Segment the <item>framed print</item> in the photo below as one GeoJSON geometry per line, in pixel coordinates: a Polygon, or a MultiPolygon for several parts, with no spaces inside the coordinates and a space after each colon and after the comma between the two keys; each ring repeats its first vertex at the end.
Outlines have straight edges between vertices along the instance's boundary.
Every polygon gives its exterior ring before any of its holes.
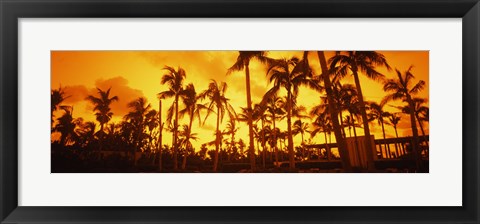
{"type": "Polygon", "coordinates": [[[361,223],[378,222],[395,223],[428,222],[479,223],[478,109],[479,1],[321,1],[161,1],[1,1],[1,111],[0,116],[1,182],[0,215],[2,223],[99,222],[165,223],[216,222],[260,223],[264,222],[361,223]]]}

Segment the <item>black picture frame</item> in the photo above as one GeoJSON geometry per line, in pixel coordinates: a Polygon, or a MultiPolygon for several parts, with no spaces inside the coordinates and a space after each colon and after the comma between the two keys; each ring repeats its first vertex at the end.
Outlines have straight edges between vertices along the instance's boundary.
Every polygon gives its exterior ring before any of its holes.
{"type": "Polygon", "coordinates": [[[0,31],[1,44],[0,65],[1,71],[0,82],[0,223],[216,223],[383,223],[479,223],[479,137],[479,129],[478,110],[479,106],[480,6],[478,0],[295,0],[141,0],[98,1],[88,0],[0,0],[0,14],[1,18],[0,31]],[[28,207],[18,206],[18,110],[18,18],[49,18],[57,18],[86,17],[90,18],[155,17],[203,17],[224,18],[228,17],[273,18],[313,17],[384,18],[462,18],[463,72],[462,76],[463,152],[463,206],[459,207],[28,207]]]}

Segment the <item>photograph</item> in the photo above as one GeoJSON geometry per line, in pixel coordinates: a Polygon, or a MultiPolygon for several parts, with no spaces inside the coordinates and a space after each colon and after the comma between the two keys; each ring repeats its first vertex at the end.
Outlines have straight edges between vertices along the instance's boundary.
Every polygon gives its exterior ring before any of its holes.
{"type": "Polygon", "coordinates": [[[51,121],[50,125],[51,159],[51,173],[429,173],[429,51],[390,50],[368,51],[329,51],[300,49],[255,51],[217,50],[51,50],[50,56],[51,121]]]}

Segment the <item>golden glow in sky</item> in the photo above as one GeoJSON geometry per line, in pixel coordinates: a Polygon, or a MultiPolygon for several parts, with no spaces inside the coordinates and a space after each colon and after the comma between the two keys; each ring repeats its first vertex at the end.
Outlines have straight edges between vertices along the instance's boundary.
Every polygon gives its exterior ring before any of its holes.
{"type": "MultiPolygon", "coordinates": [[[[188,73],[184,84],[193,83],[198,93],[206,89],[210,80],[214,79],[218,82],[226,82],[228,86],[226,94],[237,113],[241,112],[240,107],[246,107],[245,82],[244,71],[236,72],[226,76],[227,70],[236,62],[238,51],[52,51],[51,56],[51,88],[56,89],[60,87],[64,88],[67,98],[62,104],[74,107],[73,117],[82,117],[88,121],[96,121],[93,110],[93,106],[85,100],[88,95],[96,95],[96,87],[105,90],[111,87],[111,96],[118,96],[120,101],[112,103],[113,120],[109,122],[119,123],[129,110],[126,104],[141,96],[145,97],[154,109],[158,110],[158,93],[167,90],[166,86],[160,84],[160,78],[167,72],[162,68],[167,65],[175,68],[182,67],[188,73]]],[[[429,99],[429,51],[379,51],[384,54],[392,69],[396,68],[403,72],[413,65],[412,73],[416,76],[415,83],[423,79],[426,83],[426,87],[417,97],[429,99]]],[[[250,63],[252,100],[254,104],[259,102],[264,94],[271,86],[266,77],[266,67],[255,60],[250,63]]],[[[215,116],[209,116],[204,125],[199,127],[198,120],[194,122],[193,131],[197,133],[199,138],[194,144],[197,151],[201,144],[214,140],[215,122],[215,116]]],[[[367,101],[374,101],[379,103],[386,94],[382,90],[382,83],[370,80],[361,74],[361,83],[364,96],[367,101]]],[[[298,104],[305,106],[308,110],[313,106],[320,103],[321,94],[301,86],[298,98],[298,104]]],[[[270,51],[267,56],[277,59],[282,58],[301,57],[304,52],[286,51],[270,51]]],[[[409,117],[403,114],[399,126],[399,136],[406,136],[411,135],[409,117]]],[[[240,123],[238,132],[236,136],[248,143],[248,129],[245,123],[240,123]]],[[[309,62],[318,75],[320,68],[317,56],[312,52],[309,56],[309,62]]],[[[372,122],[370,128],[376,139],[382,138],[381,128],[376,122],[372,122]]],[[[386,104],[385,110],[392,112],[400,112],[394,106],[403,105],[402,101],[386,104]]],[[[377,69],[388,78],[395,78],[395,72],[381,68],[377,69]]],[[[165,119],[167,109],[172,103],[173,99],[164,100],[162,115],[165,119]]],[[[164,144],[171,144],[171,133],[164,131],[164,144]]],[[[393,128],[387,124],[386,129],[387,138],[395,136],[393,128]]],[[[314,143],[325,143],[322,135],[318,135],[310,141],[314,143]]],[[[282,131],[286,130],[286,120],[281,120],[277,125],[282,131]]],[[[347,76],[341,83],[353,83],[353,77],[347,76]]],[[[228,118],[225,117],[220,130],[224,130],[228,118]]],[[[327,61],[335,52],[326,52],[327,61]]],[[[186,124],[188,119],[186,116],[179,124],[186,124]]],[[[300,136],[295,136],[295,142],[300,142],[300,136]]],[[[359,128],[357,132],[362,136],[363,130],[359,128]]],[[[62,112],[58,111],[54,114],[58,117],[62,112]]],[[[424,129],[428,134],[428,124],[424,129]]],[[[304,120],[310,122],[308,118],[304,120]]]]}

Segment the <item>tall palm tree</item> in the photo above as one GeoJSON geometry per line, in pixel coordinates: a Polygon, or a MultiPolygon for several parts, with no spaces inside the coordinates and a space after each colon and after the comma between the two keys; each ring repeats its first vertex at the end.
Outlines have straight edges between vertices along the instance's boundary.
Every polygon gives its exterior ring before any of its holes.
{"type": "Polygon", "coordinates": [[[60,109],[67,108],[67,107],[61,105],[65,99],[69,98],[71,96],[65,96],[65,90],[61,87],[57,88],[59,89],[55,89],[51,90],[51,124],[52,126],[54,121],[54,117],[53,113],[60,108],[60,109]]]}
{"type": "MultiPolygon", "coordinates": [[[[401,100],[408,103],[409,108],[415,108],[415,103],[412,96],[417,94],[424,89],[426,83],[422,80],[421,80],[415,84],[413,82],[414,78],[415,78],[411,71],[414,66],[411,66],[403,73],[396,69],[397,79],[392,79],[386,80],[383,87],[384,91],[389,93],[384,99],[385,103],[392,100],[401,100]]],[[[420,171],[424,171],[423,163],[421,159],[418,132],[415,119],[416,118],[414,110],[409,110],[411,124],[413,137],[413,148],[414,156],[416,161],[417,169],[420,171]]]]}
{"type": "Polygon", "coordinates": [[[295,160],[292,126],[291,117],[292,119],[292,112],[294,105],[294,98],[298,93],[300,86],[306,86],[314,89],[318,89],[320,88],[312,78],[312,69],[305,69],[304,62],[294,56],[290,59],[283,59],[277,60],[268,68],[267,74],[269,81],[274,84],[274,87],[277,91],[284,87],[287,93],[287,101],[286,105],[287,111],[287,122],[288,144],[289,161],[290,169],[295,169],[295,160]]]}
{"type": "Polygon", "coordinates": [[[94,109],[93,109],[95,113],[96,119],[100,124],[99,137],[100,135],[100,151],[102,150],[104,133],[104,127],[111,119],[113,115],[111,111],[110,105],[114,102],[119,100],[118,96],[114,96],[110,97],[110,94],[111,88],[107,89],[109,90],[104,91],[99,88],[97,88],[99,97],[96,97],[92,95],[87,96],[86,100],[91,102],[94,106],[94,109]]]}
{"type": "MultiPolygon", "coordinates": [[[[367,102],[367,107],[369,112],[368,114],[369,118],[369,121],[372,121],[377,120],[379,125],[381,125],[382,129],[383,137],[384,141],[386,138],[384,123],[385,123],[384,118],[388,118],[391,114],[383,109],[385,102],[378,103],[374,102],[367,102]]],[[[391,157],[391,153],[388,144],[384,143],[385,156],[387,157],[391,157]]],[[[383,158],[383,154],[381,151],[382,156],[383,158]]]]}
{"type": "MultiPolygon", "coordinates": [[[[160,99],[172,98],[173,96],[174,99],[172,107],[170,107],[170,115],[174,112],[174,117],[175,115],[172,134],[173,144],[173,158],[174,170],[178,170],[178,162],[177,158],[178,150],[178,130],[179,108],[179,98],[184,94],[183,87],[183,83],[186,77],[186,73],[184,69],[180,67],[176,70],[172,67],[168,66],[164,66],[166,67],[162,68],[168,72],[162,76],[160,84],[168,86],[168,90],[162,92],[158,94],[160,99]]],[[[169,116],[170,120],[168,123],[171,123],[171,118],[172,116],[169,116]]]]}
{"type": "Polygon", "coordinates": [[[208,89],[202,92],[199,96],[200,99],[208,99],[209,101],[207,108],[208,108],[208,111],[204,121],[205,122],[208,117],[211,113],[216,108],[217,117],[216,122],[216,130],[214,163],[213,170],[215,172],[217,171],[218,163],[218,156],[222,135],[220,128],[220,124],[223,119],[224,115],[228,113],[229,117],[234,119],[236,116],[235,112],[233,108],[228,101],[229,100],[225,95],[227,88],[227,83],[223,82],[219,84],[213,79],[209,84],[208,89]]]}
{"type": "MultiPolygon", "coordinates": [[[[338,119],[338,115],[340,110],[339,106],[335,103],[333,89],[332,81],[330,80],[330,76],[336,73],[328,68],[324,52],[322,51],[317,51],[317,55],[319,60],[320,66],[322,73],[319,78],[323,81],[325,90],[327,94],[328,109],[332,126],[338,146],[339,152],[342,162],[343,168],[347,171],[351,170],[351,165],[350,158],[345,139],[343,138],[341,125],[338,119]]],[[[373,155],[371,164],[373,170],[373,155]]]]}
{"type": "Polygon", "coordinates": [[[267,57],[265,51],[239,51],[239,55],[235,63],[228,70],[227,74],[237,71],[245,71],[246,88],[247,104],[248,120],[247,120],[249,131],[249,153],[251,168],[253,172],[255,169],[255,157],[254,140],[253,125],[252,114],[253,110],[252,109],[252,105],[250,81],[250,74],[249,65],[251,60],[255,59],[260,62],[264,64],[270,64],[272,60],[267,57]]]}
{"type": "Polygon", "coordinates": [[[369,139],[370,137],[370,131],[368,121],[363,94],[359,77],[359,72],[363,73],[367,77],[374,80],[379,80],[383,79],[384,75],[375,70],[379,67],[385,67],[389,70],[391,69],[384,55],[374,51],[349,51],[345,52],[337,52],[329,61],[330,67],[334,72],[336,74],[340,76],[346,76],[351,71],[354,77],[359,102],[360,112],[362,117],[365,135],[367,140],[365,145],[367,149],[373,149],[371,150],[367,150],[367,163],[369,171],[374,169],[373,156],[373,151],[374,147],[369,139]]]}
{"type": "MultiPolygon", "coordinates": [[[[180,119],[186,114],[189,116],[188,130],[192,130],[192,125],[195,118],[199,121],[199,124],[201,124],[201,111],[205,110],[209,110],[208,109],[205,105],[198,103],[199,99],[196,92],[194,85],[191,83],[184,88],[182,99],[185,108],[179,111],[180,119]]],[[[182,170],[186,169],[186,165],[187,159],[186,161],[187,154],[185,154],[182,163],[182,170]]]]}

